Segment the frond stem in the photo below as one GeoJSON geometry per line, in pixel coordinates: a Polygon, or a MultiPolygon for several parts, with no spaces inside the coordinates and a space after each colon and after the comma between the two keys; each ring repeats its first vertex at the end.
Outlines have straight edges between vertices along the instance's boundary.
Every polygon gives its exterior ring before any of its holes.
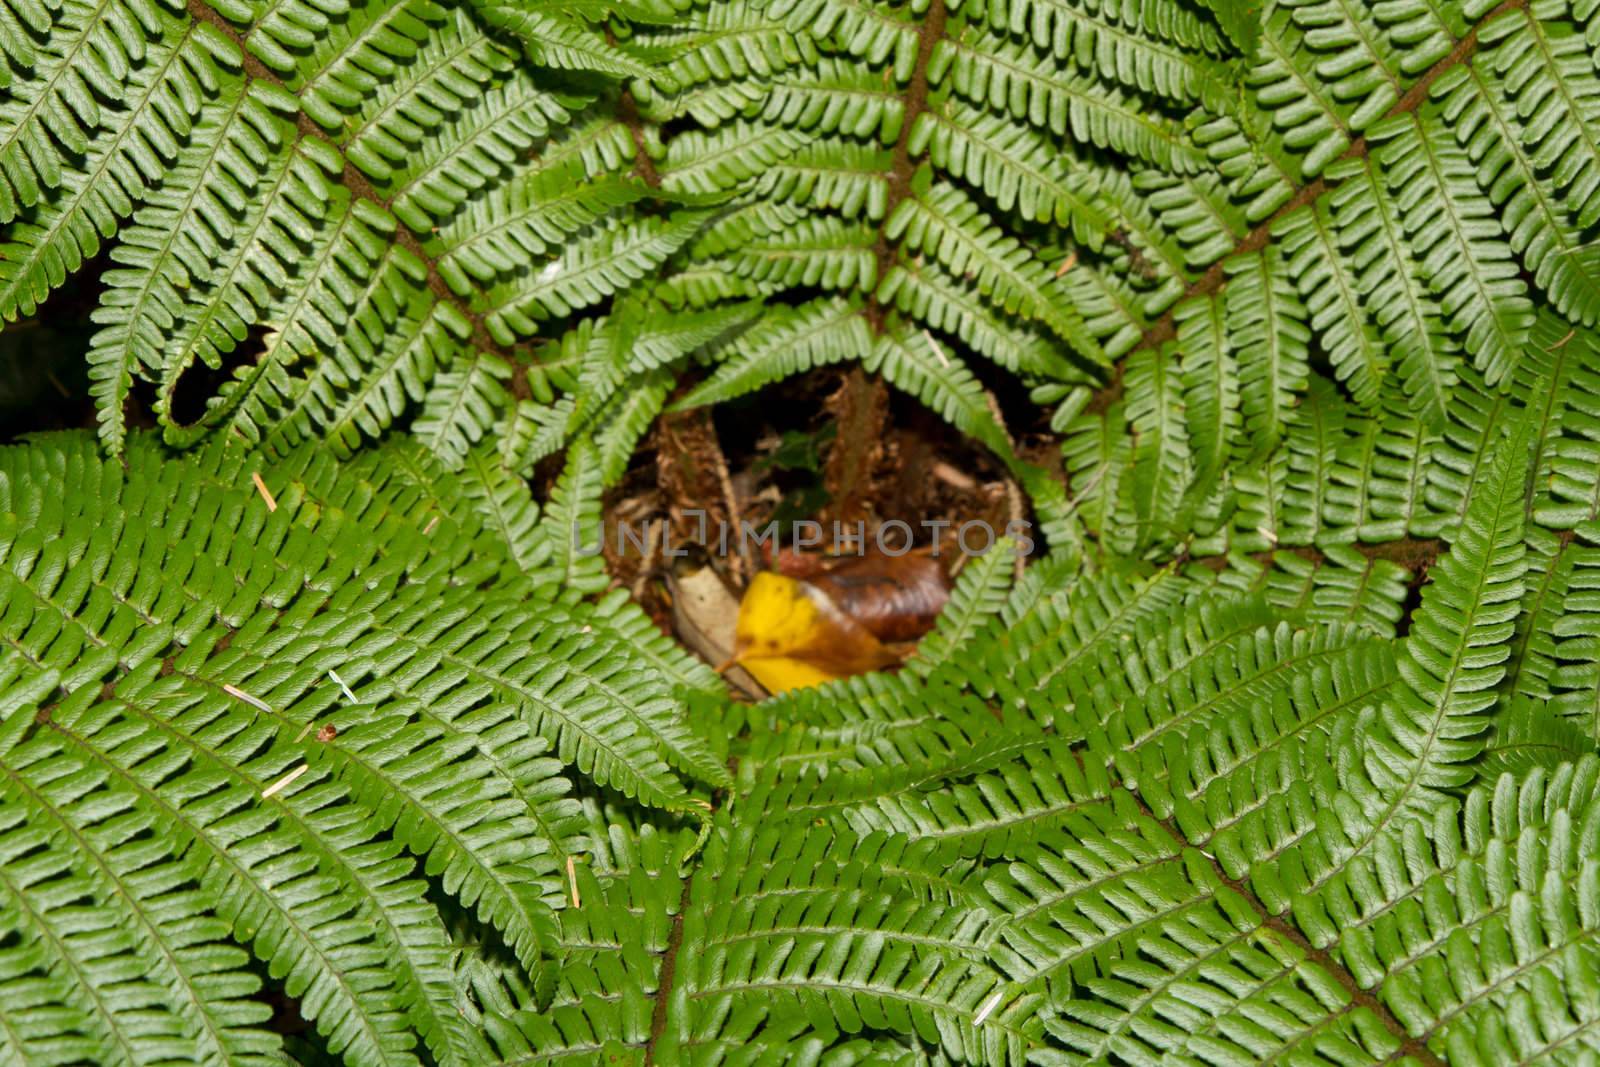
{"type": "Polygon", "coordinates": [[[685,914],[689,906],[692,878],[692,874],[684,876],[678,909],[673,918],[665,951],[663,955],[653,1011],[650,1033],[644,1051],[644,1064],[649,1067],[655,1063],[655,1051],[657,1042],[667,1028],[670,999],[673,991],[676,968],[676,959],[682,943],[685,914]]]}
{"type": "MultiPolygon", "coordinates": [[[[910,151],[910,138],[917,119],[926,108],[929,91],[928,68],[934,48],[943,36],[948,13],[945,0],[932,0],[918,28],[918,44],[914,67],[905,95],[900,130],[891,156],[886,203],[874,248],[876,267],[874,284],[881,282],[893,264],[896,249],[887,235],[887,227],[898,206],[909,194],[916,167],[910,151]]],[[[886,308],[877,301],[876,290],[867,299],[866,318],[875,335],[881,332],[886,308]]]]}

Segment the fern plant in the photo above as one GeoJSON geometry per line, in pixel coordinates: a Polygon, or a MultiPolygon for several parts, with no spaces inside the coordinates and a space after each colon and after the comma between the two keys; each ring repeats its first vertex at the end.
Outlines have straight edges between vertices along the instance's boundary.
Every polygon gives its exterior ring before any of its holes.
{"type": "Polygon", "coordinates": [[[41,436],[0,450],[0,1059],[21,1064],[954,1063],[1589,1063],[1600,1050],[1600,655],[1593,590],[1600,588],[1600,40],[1588,0],[1278,0],[1259,9],[1225,0],[624,0],[618,3],[0,0],[0,319],[49,316],[51,291],[92,263],[102,284],[88,360],[100,432],[41,436]],[[937,628],[907,667],[747,705],[651,624],[573,543],[662,409],[714,404],[840,362],[857,361],[992,450],[1029,492],[1047,550],[1018,577],[1000,553],[967,567],[937,628]],[[1060,437],[1061,478],[1019,460],[988,385],[1017,377],[1060,437]],[[536,462],[565,453],[557,489],[535,502],[525,479],[536,462]],[[180,401],[206,367],[219,382],[198,418],[180,401]]]}

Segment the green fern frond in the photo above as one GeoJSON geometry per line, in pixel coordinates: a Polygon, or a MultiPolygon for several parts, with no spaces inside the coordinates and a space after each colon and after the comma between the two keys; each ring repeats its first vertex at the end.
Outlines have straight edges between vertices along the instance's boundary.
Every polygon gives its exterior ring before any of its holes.
{"type": "Polygon", "coordinates": [[[890,62],[895,80],[903,82],[910,78],[917,54],[916,25],[900,13],[868,0],[766,0],[760,5],[772,19],[780,20],[792,32],[807,32],[814,40],[834,42],[851,56],[869,58],[875,64],[890,62]]]}
{"type": "Polygon", "coordinates": [[[1476,486],[1451,551],[1439,564],[1408,635],[1397,667],[1405,685],[1398,687],[1383,719],[1394,748],[1385,743],[1380,759],[1386,773],[1401,776],[1405,792],[1417,788],[1439,789],[1463,784],[1469,772],[1459,766],[1482,749],[1486,710],[1493,704],[1492,690],[1502,676],[1526,565],[1523,541],[1523,495],[1526,476],[1526,435],[1518,433],[1497,443],[1493,470],[1476,486]]]}
{"type": "Polygon", "coordinates": [[[1057,381],[1071,381],[1087,373],[1069,360],[1060,343],[1029,326],[1020,324],[1002,310],[990,307],[971,282],[953,277],[937,265],[924,262],[898,263],[891,267],[875,296],[884,305],[890,304],[930,328],[953,334],[972,350],[1011,371],[1057,381]]]}
{"type": "MultiPolygon", "coordinates": [[[[947,1063],[1586,1063],[1596,1041],[1600,694],[1600,74],[1595,0],[912,0],[473,0],[0,1],[0,321],[0,399],[9,418],[78,420],[24,395],[36,380],[70,394],[76,310],[92,306],[87,379],[101,434],[48,434],[0,449],[0,1060],[42,1064],[947,1063]],[[615,575],[596,541],[652,495],[641,454],[662,411],[732,402],[850,362],[947,421],[941,456],[985,448],[1012,482],[919,500],[1021,514],[1030,523],[961,568],[936,626],[901,666],[747,703],[666,631],[654,564],[615,575]]],[[[742,410],[727,459],[740,498],[740,440],[792,423],[788,392],[742,410]]]]}
{"type": "Polygon", "coordinates": [[[1487,61],[1479,61],[1457,69],[1440,81],[1438,90],[1457,136],[1476,165],[1493,180],[1480,180],[1505,216],[1505,229],[1514,249],[1534,273],[1535,281],[1564,316],[1590,326],[1600,287],[1600,263],[1568,208],[1561,204],[1549,178],[1522,142],[1526,135],[1515,104],[1487,61]]]}
{"type": "Polygon", "coordinates": [[[952,589],[950,599],[933,630],[919,642],[917,656],[907,667],[915,673],[926,674],[953,660],[978,634],[988,618],[997,615],[1009,591],[1015,560],[1021,544],[1007,538],[975,559],[969,560],[952,589]]]}
{"type": "Polygon", "coordinates": [[[1271,448],[1291,420],[1288,408],[1306,387],[1310,332],[1304,321],[1306,313],[1288,279],[1282,257],[1267,251],[1224,264],[1229,274],[1226,307],[1229,342],[1238,353],[1240,407],[1249,438],[1257,450],[1271,448]]]}
{"type": "Polygon", "coordinates": [[[1014,239],[1003,236],[956,186],[941,183],[901,202],[899,210],[885,224],[889,238],[902,241],[907,249],[934,257],[955,276],[971,276],[980,292],[1006,311],[1038,320],[1087,359],[1100,361],[1099,348],[1089,336],[1077,316],[1050,296],[1053,278],[1014,239]]]}
{"type": "Polygon", "coordinates": [[[492,287],[485,301],[486,325],[493,337],[502,344],[510,344],[518,337],[538,333],[538,320],[566,315],[595,303],[639,279],[688,241],[701,224],[701,216],[693,211],[665,221],[646,219],[596,228],[585,239],[568,246],[560,256],[535,268],[523,266],[515,277],[492,287]]]}
{"type": "Polygon", "coordinates": [[[430,234],[434,226],[450,223],[458,211],[475,209],[474,192],[499,189],[521,172],[510,165],[522,155],[542,145],[544,150],[529,168],[543,173],[598,177],[618,169],[630,150],[626,130],[613,121],[599,119],[583,122],[556,96],[539,88],[531,77],[520,70],[481,94],[469,106],[451,114],[400,159],[381,181],[386,198],[395,216],[419,234],[430,234]],[[556,130],[572,121],[570,129],[556,130]]]}
{"type": "Polygon", "coordinates": [[[1382,347],[1376,326],[1365,310],[1362,282],[1347,259],[1341,254],[1335,219],[1325,203],[1290,214],[1277,228],[1289,277],[1295,278],[1302,303],[1339,381],[1343,383],[1357,403],[1370,409],[1378,402],[1379,390],[1390,367],[1390,357],[1382,347]]]}
{"type": "Polygon", "coordinates": [[[518,0],[509,3],[492,0],[475,0],[473,8],[488,25],[504,31],[520,41],[529,60],[538,65],[570,70],[591,71],[614,77],[650,77],[649,68],[582,23],[569,18],[559,5],[547,5],[534,0],[518,0]]]}
{"type": "Polygon", "coordinates": [[[466,365],[440,371],[426,395],[424,405],[412,427],[414,435],[449,467],[457,468],[465,462],[472,449],[492,427],[511,399],[503,383],[512,376],[513,370],[495,355],[474,351],[466,365]]]}
{"type": "Polygon", "coordinates": [[[1054,69],[1027,46],[979,33],[970,41],[940,41],[930,64],[930,80],[941,85],[947,80],[953,92],[974,104],[1005,112],[1058,135],[1069,134],[1078,143],[1111,149],[1180,173],[1199,168],[1199,155],[1174,124],[1143,112],[1124,92],[1073,73],[1054,69]]]}
{"type": "Polygon", "coordinates": [[[967,436],[984,444],[992,451],[1007,461],[1013,461],[1012,448],[1004,430],[991,411],[981,385],[961,364],[952,360],[928,331],[903,326],[881,336],[862,364],[867,371],[881,374],[885,380],[907,394],[914,396],[967,436]]]}
{"type": "Polygon", "coordinates": [[[919,154],[925,150],[935,166],[982,189],[1002,211],[1017,210],[1026,218],[1070,227],[1075,239],[1097,251],[1111,222],[1103,208],[1095,201],[1093,176],[1084,169],[1070,170],[1048,141],[1031,128],[1011,125],[1000,118],[951,98],[940,109],[924,111],[910,135],[909,149],[919,154]]]}
{"type": "Polygon", "coordinates": [[[1491,385],[1508,374],[1532,324],[1532,310],[1508,245],[1481,222],[1493,217],[1493,207],[1474,181],[1463,151],[1448,141],[1438,122],[1420,120],[1413,115],[1373,130],[1373,139],[1383,142],[1380,153],[1389,183],[1405,226],[1414,241],[1419,266],[1430,287],[1441,295],[1441,307],[1451,328],[1464,338],[1464,347],[1491,385]]]}
{"type": "Polygon", "coordinates": [[[201,23],[182,28],[173,19],[161,16],[162,33],[151,40],[143,62],[131,72],[117,105],[122,113],[117,122],[97,130],[69,171],[72,186],[42,192],[28,210],[6,212],[18,220],[7,233],[4,254],[0,256],[0,320],[32,315],[50,292],[99,251],[101,241],[113,237],[134,209],[167,174],[182,143],[192,136],[203,86],[222,76],[216,65],[235,66],[238,53],[213,28],[201,23]]]}
{"type": "Polygon", "coordinates": [[[679,410],[719,402],[750,392],[771,381],[808,368],[866,356],[872,345],[858,302],[836,297],[820,299],[804,306],[765,316],[762,321],[726,344],[714,356],[719,362],[714,374],[675,404],[679,410]]]}

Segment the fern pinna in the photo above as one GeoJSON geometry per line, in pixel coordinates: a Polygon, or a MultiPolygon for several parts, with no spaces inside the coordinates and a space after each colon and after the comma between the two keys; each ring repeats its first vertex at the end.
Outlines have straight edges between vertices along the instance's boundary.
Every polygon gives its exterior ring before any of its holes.
{"type": "Polygon", "coordinates": [[[26,1064],[1040,1063],[1591,1063],[1600,1051],[1600,464],[1600,39],[1589,0],[1279,0],[738,0],[544,4],[539,0],[0,0],[0,319],[48,317],[50,293],[92,263],[101,283],[88,359],[100,433],[41,436],[0,450],[0,1062],[26,1064]],[[1018,575],[999,553],[968,565],[938,627],[907,666],[747,706],[665,636],[573,544],[663,408],[718,404],[814,367],[856,360],[994,452],[1029,492],[1048,552],[1018,575]],[[986,383],[1020,380],[1059,436],[1061,477],[1019,459],[986,383]],[[175,400],[205,366],[221,381],[198,417],[175,400]],[[527,489],[533,465],[560,453],[565,472],[545,502],[527,489]]]}

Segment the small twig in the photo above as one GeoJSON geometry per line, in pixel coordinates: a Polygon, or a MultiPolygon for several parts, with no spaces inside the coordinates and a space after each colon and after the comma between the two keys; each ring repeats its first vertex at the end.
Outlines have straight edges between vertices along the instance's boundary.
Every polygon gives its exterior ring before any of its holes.
{"type": "Polygon", "coordinates": [[[261,795],[263,799],[269,798],[282,790],[292,783],[309,770],[309,764],[302,763],[262,790],[261,795]]]}
{"type": "Polygon", "coordinates": [[[224,692],[248,703],[262,711],[271,712],[271,707],[263,701],[245,692],[230,684],[224,684],[222,688],[224,692]]]}
{"type": "Polygon", "coordinates": [[[258,472],[252,472],[251,477],[258,492],[265,502],[269,512],[275,512],[278,506],[275,498],[258,472]]]}
{"type": "Polygon", "coordinates": [[[732,484],[727,461],[720,444],[713,434],[714,448],[715,473],[728,510],[728,521],[731,526],[737,550],[730,558],[737,581],[744,581],[754,572],[748,556],[748,548],[742,535],[742,515],[732,484]]]}
{"type": "Polygon", "coordinates": [[[575,873],[575,858],[569,854],[566,861],[566,867],[570,888],[572,905],[575,910],[581,908],[581,901],[575,873]]]}
{"type": "Polygon", "coordinates": [[[341,689],[348,700],[353,703],[359,703],[358,698],[348,686],[339,674],[334,669],[329,669],[328,675],[341,689]]]}
{"type": "MultiPolygon", "coordinates": [[[[330,679],[338,685],[347,699],[352,703],[359,703],[358,698],[348,686],[336,670],[330,668],[327,673],[330,679]]],[[[305,724],[294,739],[294,743],[302,742],[315,725],[315,718],[305,724]]],[[[336,735],[337,729],[331,726],[323,727],[324,731],[332,730],[336,735]]],[[[327,740],[331,738],[322,736],[319,731],[319,740],[327,740]]]]}
{"type": "MultiPolygon", "coordinates": [[[[1025,520],[1023,499],[1020,488],[1015,480],[1008,477],[1005,483],[1009,508],[1009,520],[1016,525],[1012,528],[1020,529],[1025,520]]],[[[1025,567],[1026,560],[1022,554],[1018,553],[1015,557],[1014,570],[1014,581],[1021,581],[1025,567]]]]}
{"type": "Polygon", "coordinates": [[[650,579],[657,570],[664,546],[666,522],[648,524],[646,531],[646,543],[639,569],[630,587],[630,593],[635,601],[641,600],[650,579]]]}
{"type": "Polygon", "coordinates": [[[959,490],[969,492],[977,490],[977,483],[975,479],[940,459],[931,465],[930,472],[934,477],[959,490]]]}
{"type": "Polygon", "coordinates": [[[982,1025],[997,1006],[1002,998],[1003,989],[997,989],[982,1006],[973,1021],[973,1026],[977,1027],[982,1025]]]}
{"type": "Polygon", "coordinates": [[[1069,515],[1074,512],[1088,495],[1093,492],[1109,469],[1109,462],[1099,464],[1091,477],[1085,480],[1084,485],[1075,493],[1067,511],[1069,515]]]}
{"type": "MultiPolygon", "coordinates": [[[[1008,470],[1006,474],[1005,485],[1008,503],[1008,519],[1014,529],[1020,529],[1025,520],[1024,502],[1018,483],[1008,470]]],[[[1015,440],[1006,425],[1000,405],[993,391],[986,389],[985,395],[990,411],[1011,449],[1015,452],[1015,440]]],[[[1015,556],[1014,567],[1014,581],[1020,582],[1023,576],[1026,560],[1022,554],[1018,552],[1015,556]]]]}
{"type": "Polygon", "coordinates": [[[436,527],[440,520],[440,516],[435,514],[421,532],[425,536],[429,535],[436,527]]]}

